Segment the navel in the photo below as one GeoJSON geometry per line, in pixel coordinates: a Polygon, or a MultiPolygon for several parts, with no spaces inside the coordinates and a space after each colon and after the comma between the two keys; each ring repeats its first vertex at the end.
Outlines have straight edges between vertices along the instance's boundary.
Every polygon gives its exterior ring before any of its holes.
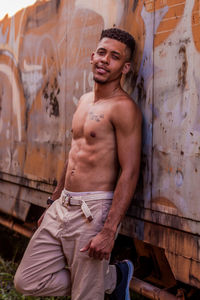
{"type": "Polygon", "coordinates": [[[90,136],[94,138],[95,136],[96,138],[96,133],[92,131],[90,132],[90,136]]]}

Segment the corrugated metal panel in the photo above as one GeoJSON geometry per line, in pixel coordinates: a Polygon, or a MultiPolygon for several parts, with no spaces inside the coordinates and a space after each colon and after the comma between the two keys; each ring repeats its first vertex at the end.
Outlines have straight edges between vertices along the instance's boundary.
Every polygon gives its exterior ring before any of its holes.
{"type": "Polygon", "coordinates": [[[28,211],[30,207],[30,203],[26,202],[21,196],[21,187],[18,185],[14,185],[8,182],[2,181],[0,179],[0,187],[1,185],[0,192],[0,200],[1,198],[0,205],[0,210],[4,212],[12,215],[20,219],[25,221],[28,211]]]}

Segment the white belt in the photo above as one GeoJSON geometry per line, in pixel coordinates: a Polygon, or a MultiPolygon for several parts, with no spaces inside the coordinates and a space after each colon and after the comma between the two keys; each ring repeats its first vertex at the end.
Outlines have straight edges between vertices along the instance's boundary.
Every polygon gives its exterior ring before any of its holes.
{"type": "Polygon", "coordinates": [[[85,216],[88,220],[90,223],[93,219],[93,217],[91,212],[86,202],[96,200],[108,200],[113,198],[113,192],[98,192],[85,194],[79,195],[74,195],[74,193],[66,192],[68,191],[64,190],[61,195],[62,203],[63,206],[66,207],[76,205],[81,206],[81,208],[85,216]]]}

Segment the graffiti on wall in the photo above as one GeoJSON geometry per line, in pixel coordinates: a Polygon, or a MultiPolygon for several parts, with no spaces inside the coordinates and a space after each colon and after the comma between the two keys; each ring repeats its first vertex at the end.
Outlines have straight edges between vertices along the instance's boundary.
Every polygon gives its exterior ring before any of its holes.
{"type": "MultiPolygon", "coordinates": [[[[90,56],[97,43],[100,31],[105,27],[119,26],[128,30],[134,35],[138,45],[132,70],[138,75],[132,93],[133,98],[138,102],[144,112],[143,179],[143,197],[147,206],[151,205],[152,193],[152,174],[154,155],[158,149],[165,148],[164,142],[160,141],[155,145],[156,139],[162,136],[162,131],[179,121],[176,115],[184,114],[183,109],[183,102],[187,102],[190,92],[188,73],[192,62],[189,62],[188,53],[193,45],[193,51],[199,52],[198,28],[199,24],[199,1],[172,0],[116,1],[92,1],[72,0],[67,2],[59,0],[46,1],[44,0],[20,11],[10,19],[7,15],[0,23],[0,73],[1,77],[0,92],[0,99],[1,109],[0,113],[1,149],[1,171],[34,179],[53,181],[60,173],[70,145],[70,132],[72,115],[82,93],[89,91],[93,85],[92,75],[89,63],[90,56]],[[170,72],[178,75],[171,76],[175,84],[173,90],[168,90],[169,86],[173,86],[167,77],[172,59],[174,59],[170,72]],[[169,95],[177,109],[172,113],[170,109],[169,95]],[[156,126],[162,114],[162,126],[156,126]],[[161,113],[159,107],[166,111],[167,117],[161,113]],[[156,99],[162,99],[163,105],[156,99]],[[152,132],[158,132],[155,138],[152,132]],[[158,94],[162,91],[162,97],[158,94]]],[[[180,186],[183,179],[183,171],[180,165],[175,171],[170,164],[165,170],[176,172],[174,181],[180,186]]],[[[198,73],[194,77],[195,89],[198,94],[198,73]]],[[[166,139],[168,146],[173,145],[175,141],[166,139]]],[[[198,153],[198,144],[194,150],[198,153]]],[[[156,175],[160,170],[154,170],[156,175]]],[[[196,122],[196,129],[200,125],[196,122]]],[[[197,108],[200,106],[196,101],[197,108]]]]}
{"type": "Polygon", "coordinates": [[[11,18],[5,17],[0,26],[0,48],[1,54],[0,59],[1,89],[1,114],[0,123],[2,150],[1,170],[7,173],[24,176],[34,180],[53,180],[52,173],[56,178],[61,171],[66,154],[66,145],[65,138],[69,137],[71,117],[81,93],[86,92],[93,84],[90,70],[87,66],[90,52],[95,46],[95,36],[103,27],[101,17],[95,14],[77,7],[74,1],[68,2],[54,1],[44,1],[22,10],[11,18]],[[65,112],[68,116],[70,121],[66,121],[65,112]],[[80,22],[81,26],[77,26],[76,21],[80,22]],[[83,43],[89,38],[91,42],[83,43]],[[54,160],[56,165],[51,165],[54,160]]]}
{"type": "MultiPolygon", "coordinates": [[[[172,52],[177,53],[172,68],[176,69],[177,78],[172,79],[182,95],[177,105],[183,105],[184,98],[190,94],[188,74],[190,67],[188,53],[191,43],[197,52],[199,51],[198,29],[199,23],[199,1],[170,0],[118,1],[103,2],[97,0],[92,2],[79,0],[66,2],[59,0],[46,1],[44,0],[20,11],[11,18],[5,17],[0,24],[0,66],[1,82],[0,86],[1,96],[0,126],[2,151],[1,170],[5,172],[41,180],[53,180],[50,174],[58,175],[61,171],[70,143],[70,126],[72,115],[79,100],[80,95],[90,90],[93,85],[92,75],[89,64],[90,55],[96,45],[100,31],[103,27],[119,26],[128,30],[135,36],[138,45],[133,68],[137,74],[137,78],[132,95],[140,105],[145,114],[144,123],[144,144],[143,151],[146,158],[144,172],[144,181],[146,204],[152,199],[152,162],[154,158],[152,149],[154,144],[153,130],[157,130],[156,123],[159,118],[159,108],[157,108],[157,83],[154,78],[162,79],[168,75],[163,75],[168,69],[166,65],[162,68],[162,63],[168,63],[173,56],[172,52]],[[183,26],[186,19],[188,22],[183,33],[183,26]],[[175,41],[181,45],[176,49],[175,41]],[[58,159],[59,163],[48,163],[58,159]]],[[[177,90],[167,91],[169,83],[164,82],[159,85],[166,88],[162,92],[165,105],[169,105],[168,96],[171,92],[177,100],[177,90]]],[[[169,124],[162,124],[164,128],[170,124],[173,115],[169,110],[164,118],[169,124]]],[[[179,167],[176,176],[181,182],[182,172],[179,167]]],[[[198,73],[193,80],[198,87],[198,73]]],[[[160,131],[158,137],[162,136],[160,131]]]]}

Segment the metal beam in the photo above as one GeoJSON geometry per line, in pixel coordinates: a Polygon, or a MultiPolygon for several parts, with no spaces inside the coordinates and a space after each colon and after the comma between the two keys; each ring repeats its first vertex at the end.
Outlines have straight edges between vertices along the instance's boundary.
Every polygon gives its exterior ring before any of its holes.
{"type": "Polygon", "coordinates": [[[172,294],[166,291],[152,285],[139,279],[135,277],[133,277],[131,281],[130,288],[137,293],[142,295],[150,299],[159,300],[177,300],[177,297],[172,294]]]}
{"type": "Polygon", "coordinates": [[[19,224],[18,224],[12,220],[9,220],[1,216],[0,217],[0,224],[2,224],[4,226],[8,227],[8,228],[17,232],[29,238],[32,236],[33,232],[29,229],[24,226],[23,226],[19,224]]]}

